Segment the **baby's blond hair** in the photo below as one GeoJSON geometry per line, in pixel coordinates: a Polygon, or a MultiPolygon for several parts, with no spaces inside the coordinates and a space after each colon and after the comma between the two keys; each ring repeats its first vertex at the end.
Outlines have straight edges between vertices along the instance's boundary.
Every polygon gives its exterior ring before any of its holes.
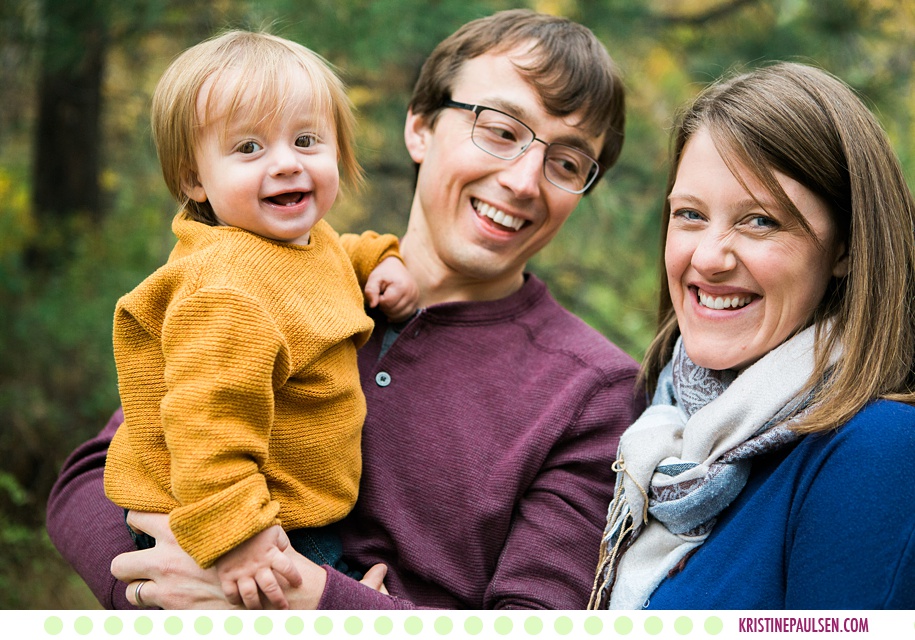
{"type": "Polygon", "coordinates": [[[216,36],[186,50],[175,59],[162,76],[153,95],[151,122],[153,135],[166,184],[172,193],[191,218],[215,226],[216,218],[209,203],[191,201],[183,191],[183,177],[196,170],[195,150],[202,127],[209,123],[201,120],[197,108],[201,90],[210,82],[203,113],[205,118],[217,116],[229,122],[240,109],[252,114],[263,114],[259,119],[269,121],[282,113],[291,94],[287,85],[290,74],[304,71],[310,80],[311,98],[314,112],[331,118],[336,136],[337,154],[344,180],[352,186],[362,181],[362,170],[356,158],[354,141],[355,117],[343,84],[325,59],[302,45],[270,34],[235,30],[216,36]],[[229,107],[218,114],[211,113],[215,98],[229,107]]]}

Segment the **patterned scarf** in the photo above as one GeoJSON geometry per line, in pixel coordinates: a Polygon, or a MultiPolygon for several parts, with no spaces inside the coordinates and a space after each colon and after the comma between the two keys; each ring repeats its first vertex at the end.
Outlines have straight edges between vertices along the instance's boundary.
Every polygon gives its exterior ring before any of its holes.
{"type": "MultiPolygon", "coordinates": [[[[672,359],[662,372],[652,404],[622,436],[614,470],[617,474],[616,492],[609,508],[589,609],[641,609],[666,575],[704,542],[715,524],[717,515],[739,495],[748,478],[753,457],[779,448],[799,437],[790,427],[809,413],[811,394],[802,395],[814,366],[814,327],[810,327],[770,352],[737,376],[731,371],[713,371],[696,366],[688,357],[679,339],[672,359]]],[[[832,353],[831,364],[839,354],[832,353]]]]}

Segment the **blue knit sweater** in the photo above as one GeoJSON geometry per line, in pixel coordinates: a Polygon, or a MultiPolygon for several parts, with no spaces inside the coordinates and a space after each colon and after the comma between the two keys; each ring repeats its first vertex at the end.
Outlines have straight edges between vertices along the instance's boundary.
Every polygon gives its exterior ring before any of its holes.
{"type": "Polygon", "coordinates": [[[749,481],[740,496],[722,514],[707,541],[689,558],[681,572],[664,580],[648,601],[648,609],[915,609],[915,407],[880,400],[869,405],[837,432],[805,437],[795,445],[756,459],[749,481]]]}

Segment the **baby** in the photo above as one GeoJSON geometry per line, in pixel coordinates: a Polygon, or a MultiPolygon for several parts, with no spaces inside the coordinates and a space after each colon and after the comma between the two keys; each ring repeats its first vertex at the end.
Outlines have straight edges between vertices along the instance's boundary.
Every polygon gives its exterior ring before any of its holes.
{"type": "MultiPolygon", "coordinates": [[[[396,237],[372,233],[338,236],[323,219],[337,197],[341,165],[347,179],[358,182],[362,175],[353,148],[354,117],[342,84],[322,58],[301,45],[267,34],[233,31],[199,44],[182,53],[165,72],[153,96],[152,127],[165,180],[182,207],[172,224],[178,241],[166,264],[118,301],[114,322],[114,352],[126,420],[113,440],[104,472],[108,498],[126,509],[167,513],[177,542],[202,567],[215,566],[229,602],[260,609],[262,597],[280,609],[288,606],[279,577],[296,587],[302,579],[283,550],[290,545],[319,564],[342,565],[340,542],[323,527],[344,517],[355,503],[361,471],[360,440],[366,405],[359,384],[356,350],[366,342],[374,326],[363,305],[376,306],[396,321],[414,312],[419,291],[399,257],[396,237]]],[[[153,542],[136,533],[140,548],[153,542]]]]}

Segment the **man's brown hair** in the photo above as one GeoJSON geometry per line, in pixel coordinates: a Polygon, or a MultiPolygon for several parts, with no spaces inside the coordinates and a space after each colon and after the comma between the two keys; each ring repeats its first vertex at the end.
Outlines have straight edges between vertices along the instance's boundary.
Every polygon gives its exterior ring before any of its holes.
{"type": "Polygon", "coordinates": [[[425,118],[431,128],[446,100],[450,99],[454,80],[463,62],[487,53],[499,53],[527,47],[530,64],[517,68],[537,92],[548,114],[559,117],[580,115],[579,125],[587,135],[595,137],[606,134],[598,159],[600,166],[599,177],[617,161],[623,145],[625,114],[624,87],[617,67],[605,48],[588,28],[567,19],[520,9],[500,12],[468,23],[438,45],[425,62],[416,83],[409,107],[414,114],[425,118]]]}

